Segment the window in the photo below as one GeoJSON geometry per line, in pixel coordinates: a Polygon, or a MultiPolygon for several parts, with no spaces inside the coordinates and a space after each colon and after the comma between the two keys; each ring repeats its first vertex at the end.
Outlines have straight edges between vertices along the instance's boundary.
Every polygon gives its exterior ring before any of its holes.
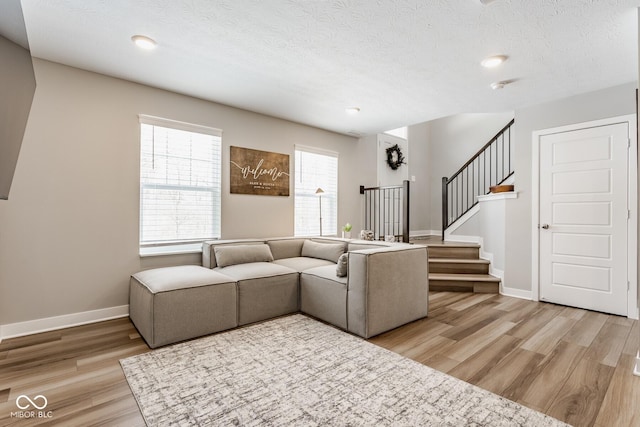
{"type": "Polygon", "coordinates": [[[140,116],[141,130],[140,207],[140,246],[166,245],[200,241],[220,237],[221,184],[221,130],[146,116],[140,116]]]}
{"type": "Polygon", "coordinates": [[[325,151],[307,147],[296,146],[295,151],[295,236],[336,235],[337,231],[337,193],[338,153],[325,151]],[[315,194],[319,188],[323,190],[323,194],[315,194]],[[320,216],[320,204],[323,208],[320,216]],[[322,217],[322,227],[320,223],[322,217]]]}

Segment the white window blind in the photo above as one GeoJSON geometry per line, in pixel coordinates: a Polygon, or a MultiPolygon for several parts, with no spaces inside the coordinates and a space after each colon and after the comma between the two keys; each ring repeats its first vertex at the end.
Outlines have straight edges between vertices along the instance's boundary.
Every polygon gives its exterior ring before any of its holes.
{"type": "Polygon", "coordinates": [[[206,240],[220,237],[221,186],[221,131],[214,129],[140,115],[141,131],[140,210],[140,245],[171,244],[206,240]]]}
{"type": "Polygon", "coordinates": [[[330,236],[337,234],[338,166],[338,153],[327,152],[307,147],[295,146],[295,236],[307,236],[320,235],[320,217],[322,217],[322,235],[330,236]],[[319,195],[315,193],[319,187],[325,192],[319,195]],[[320,215],[320,203],[322,207],[322,215],[320,215]]]}

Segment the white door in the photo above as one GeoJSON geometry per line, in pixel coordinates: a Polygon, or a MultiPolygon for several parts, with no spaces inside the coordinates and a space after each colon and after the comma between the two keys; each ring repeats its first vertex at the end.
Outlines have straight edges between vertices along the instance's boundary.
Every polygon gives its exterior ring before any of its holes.
{"type": "Polygon", "coordinates": [[[627,316],[627,282],[628,156],[629,132],[628,123],[620,123],[540,136],[540,196],[539,228],[540,290],[540,300],[627,316]]]}

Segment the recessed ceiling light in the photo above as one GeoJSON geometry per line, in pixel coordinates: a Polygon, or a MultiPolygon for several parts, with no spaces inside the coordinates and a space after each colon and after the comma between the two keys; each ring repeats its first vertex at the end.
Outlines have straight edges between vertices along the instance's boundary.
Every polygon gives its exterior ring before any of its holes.
{"type": "Polygon", "coordinates": [[[503,55],[496,55],[494,56],[488,57],[481,61],[481,65],[486,68],[493,68],[498,66],[507,60],[507,56],[503,55]]]}
{"type": "Polygon", "coordinates": [[[344,109],[347,114],[353,115],[357,114],[360,112],[360,108],[358,107],[348,107],[344,109]]]}
{"type": "Polygon", "coordinates": [[[497,90],[505,88],[503,87],[508,83],[505,81],[501,81],[499,82],[495,82],[490,85],[490,86],[493,90],[497,90]]]}
{"type": "Polygon", "coordinates": [[[156,41],[146,36],[140,35],[134,35],[131,39],[136,45],[137,46],[141,48],[146,50],[150,50],[155,48],[157,44],[156,41]]]}

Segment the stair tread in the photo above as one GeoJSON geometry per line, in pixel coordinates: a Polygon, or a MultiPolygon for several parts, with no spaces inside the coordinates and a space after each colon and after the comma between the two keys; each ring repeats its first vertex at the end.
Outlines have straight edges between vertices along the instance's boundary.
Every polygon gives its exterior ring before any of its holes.
{"type": "Polygon", "coordinates": [[[444,243],[427,243],[426,245],[427,247],[448,248],[480,248],[479,244],[472,243],[456,242],[446,242],[444,243]]]}
{"type": "Polygon", "coordinates": [[[429,273],[429,280],[442,280],[459,281],[482,282],[500,282],[500,278],[493,276],[489,274],[472,274],[462,273],[458,274],[444,273],[429,273]]]}
{"type": "Polygon", "coordinates": [[[446,263],[461,264],[465,263],[482,264],[490,264],[490,261],[485,259],[468,259],[446,258],[430,258],[429,261],[431,263],[446,263]]]}

